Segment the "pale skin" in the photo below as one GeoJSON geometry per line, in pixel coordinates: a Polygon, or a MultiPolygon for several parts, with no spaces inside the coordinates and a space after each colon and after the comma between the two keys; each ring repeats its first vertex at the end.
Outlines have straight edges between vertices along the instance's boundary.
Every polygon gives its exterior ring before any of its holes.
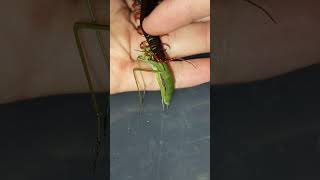
{"type": "MultiPolygon", "coordinates": [[[[145,40],[143,36],[139,35],[133,24],[133,14],[128,7],[131,6],[132,1],[125,2],[117,0],[111,0],[110,5],[112,10],[110,16],[111,20],[110,25],[111,31],[110,50],[111,54],[110,85],[110,94],[114,93],[137,90],[136,84],[132,72],[133,68],[138,66],[135,60],[139,53],[139,44],[145,40]]],[[[146,21],[146,31],[154,35],[167,35],[162,38],[162,42],[169,44],[171,48],[166,51],[171,58],[179,58],[190,55],[209,52],[210,50],[210,25],[209,21],[196,23],[194,22],[209,16],[210,12],[207,6],[201,6],[206,8],[195,11],[194,16],[185,16],[185,11],[181,11],[182,15],[173,20],[169,17],[159,20],[157,14],[159,10],[160,13],[167,12],[173,16],[176,9],[167,9],[168,3],[173,3],[170,1],[164,1],[155,11],[155,15],[151,13],[150,20],[146,21]],[[163,26],[158,26],[162,24],[163,26]]],[[[195,68],[188,63],[182,61],[176,62],[171,62],[171,66],[175,75],[175,82],[176,88],[182,88],[194,86],[204,83],[209,82],[210,78],[210,61],[208,57],[203,59],[196,59],[191,62],[197,67],[195,68]]],[[[158,90],[159,88],[155,79],[155,74],[151,72],[142,72],[146,85],[145,90],[158,90]]],[[[180,2],[182,4],[186,4],[185,9],[190,4],[180,2]]],[[[148,68],[148,65],[141,65],[145,68],[148,68]]]]}

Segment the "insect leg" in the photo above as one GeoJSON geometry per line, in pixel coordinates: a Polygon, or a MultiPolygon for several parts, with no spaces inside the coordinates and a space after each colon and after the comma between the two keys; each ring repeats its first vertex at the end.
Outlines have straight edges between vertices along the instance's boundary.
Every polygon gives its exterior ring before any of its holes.
{"type": "Polygon", "coordinates": [[[83,23],[79,22],[81,23],[75,23],[73,29],[75,38],[82,64],[86,77],[91,94],[93,105],[95,110],[98,115],[100,113],[99,109],[97,105],[96,97],[94,93],[94,88],[90,74],[88,68],[88,64],[86,58],[85,53],[81,44],[80,36],[79,35],[80,29],[87,29],[102,30],[109,31],[109,25],[105,25],[89,23],[83,23]]]}
{"type": "Polygon", "coordinates": [[[264,8],[258,4],[254,2],[251,0],[243,0],[243,1],[248,3],[254,6],[259,9],[264,13],[265,13],[270,20],[275,24],[276,24],[278,23],[270,13],[264,8]]]}
{"type": "MultiPolygon", "coordinates": [[[[144,85],[143,90],[143,98],[142,96],[143,100],[146,92],[146,84],[144,78],[142,74],[142,71],[139,71],[140,73],[141,78],[143,82],[143,87],[144,85]]],[[[141,66],[140,65],[140,61],[138,61],[138,65],[139,69],[141,66]]]]}
{"type": "Polygon", "coordinates": [[[136,72],[139,71],[141,73],[142,71],[147,72],[152,72],[157,73],[161,71],[159,71],[150,69],[146,69],[142,68],[138,67],[140,68],[134,68],[133,71],[134,76],[136,85],[138,89],[139,98],[140,102],[140,105],[144,104],[143,103],[143,97],[141,95],[141,90],[140,90],[138,81],[136,72]]]}
{"type": "MultiPolygon", "coordinates": [[[[96,31],[96,34],[98,41],[99,44],[102,52],[103,54],[104,59],[107,66],[107,69],[109,69],[109,64],[107,56],[107,50],[104,43],[103,42],[102,37],[102,33],[100,31],[96,31]]],[[[94,8],[93,9],[91,0],[87,0],[86,2],[88,10],[90,14],[91,20],[92,22],[90,23],[96,24],[97,22],[95,14],[96,14],[94,8]]],[[[92,29],[94,29],[93,27],[92,29]]]]}
{"type": "Polygon", "coordinates": [[[110,29],[108,25],[95,24],[91,23],[75,23],[73,29],[75,38],[82,64],[86,77],[91,94],[94,109],[98,115],[100,111],[97,104],[96,97],[94,93],[94,88],[90,74],[88,68],[88,64],[86,58],[85,53],[81,44],[80,36],[79,35],[80,29],[89,29],[102,30],[109,31],[109,29],[110,29]]]}
{"type": "MultiPolygon", "coordinates": [[[[103,119],[102,115],[103,115],[100,110],[95,93],[94,87],[92,81],[88,68],[88,63],[86,59],[85,53],[81,43],[80,35],[79,34],[81,29],[87,29],[102,30],[109,31],[109,28],[110,29],[108,25],[104,25],[91,23],[85,23],[79,22],[81,23],[75,23],[73,29],[75,38],[82,64],[88,84],[91,96],[91,99],[94,111],[95,111],[96,115],[98,129],[96,141],[96,157],[99,157],[101,149],[102,143],[102,139],[103,127],[104,127],[102,118],[103,119]]],[[[94,163],[94,169],[96,169],[96,160],[94,163]]],[[[105,115],[108,116],[108,114],[105,115]]]]}

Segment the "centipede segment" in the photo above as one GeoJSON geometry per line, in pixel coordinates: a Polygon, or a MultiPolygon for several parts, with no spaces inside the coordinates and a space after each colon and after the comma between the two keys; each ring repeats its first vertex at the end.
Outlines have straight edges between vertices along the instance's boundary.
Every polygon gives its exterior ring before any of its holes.
{"type": "Polygon", "coordinates": [[[140,24],[141,8],[140,2],[141,3],[140,1],[136,0],[134,0],[131,6],[133,10],[133,16],[136,24],[139,24],[136,29],[137,29],[137,31],[140,35],[144,35],[143,34],[140,24]]]}

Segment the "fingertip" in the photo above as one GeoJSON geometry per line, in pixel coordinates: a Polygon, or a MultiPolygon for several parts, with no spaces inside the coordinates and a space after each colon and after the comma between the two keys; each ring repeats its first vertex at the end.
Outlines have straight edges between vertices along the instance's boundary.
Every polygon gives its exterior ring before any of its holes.
{"type": "Polygon", "coordinates": [[[176,13],[177,9],[171,6],[176,6],[175,3],[177,2],[173,1],[162,1],[151,13],[151,14],[144,18],[143,23],[142,21],[142,26],[145,31],[146,32],[151,35],[158,36],[162,35],[167,34],[175,29],[179,26],[179,23],[175,22],[180,18],[176,16],[177,12],[176,13]]]}
{"type": "Polygon", "coordinates": [[[153,18],[154,16],[152,15],[150,15],[144,19],[142,23],[143,30],[147,33],[154,36],[158,36],[162,34],[166,34],[162,32],[160,28],[154,28],[159,26],[153,23],[156,22],[153,18]]]}

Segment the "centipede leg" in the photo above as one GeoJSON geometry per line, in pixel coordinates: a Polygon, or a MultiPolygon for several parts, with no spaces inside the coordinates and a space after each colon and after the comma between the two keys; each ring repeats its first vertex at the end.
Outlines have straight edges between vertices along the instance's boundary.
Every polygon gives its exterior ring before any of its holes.
{"type": "Polygon", "coordinates": [[[137,12],[134,12],[133,16],[134,14],[134,18],[137,22],[140,18],[140,12],[136,11],[137,12]]]}
{"type": "MultiPolygon", "coordinates": [[[[171,49],[170,45],[166,43],[162,43],[163,46],[167,46],[170,50],[171,49]]],[[[165,47],[164,50],[166,50],[165,47]]]]}
{"type": "Polygon", "coordinates": [[[140,23],[140,19],[141,13],[140,14],[141,7],[139,2],[137,1],[139,0],[134,0],[131,6],[133,10],[133,18],[137,25],[138,24],[139,24],[136,29],[137,29],[137,31],[140,35],[144,35],[143,34],[140,23]]]}
{"type": "Polygon", "coordinates": [[[148,45],[147,41],[144,41],[140,43],[140,48],[142,49],[144,49],[150,46],[148,45]]]}
{"type": "Polygon", "coordinates": [[[140,6],[139,2],[137,0],[133,0],[131,7],[134,9],[135,9],[140,6]]]}
{"type": "Polygon", "coordinates": [[[137,28],[137,30],[138,34],[143,35],[143,32],[141,27],[140,24],[137,28]]]}

